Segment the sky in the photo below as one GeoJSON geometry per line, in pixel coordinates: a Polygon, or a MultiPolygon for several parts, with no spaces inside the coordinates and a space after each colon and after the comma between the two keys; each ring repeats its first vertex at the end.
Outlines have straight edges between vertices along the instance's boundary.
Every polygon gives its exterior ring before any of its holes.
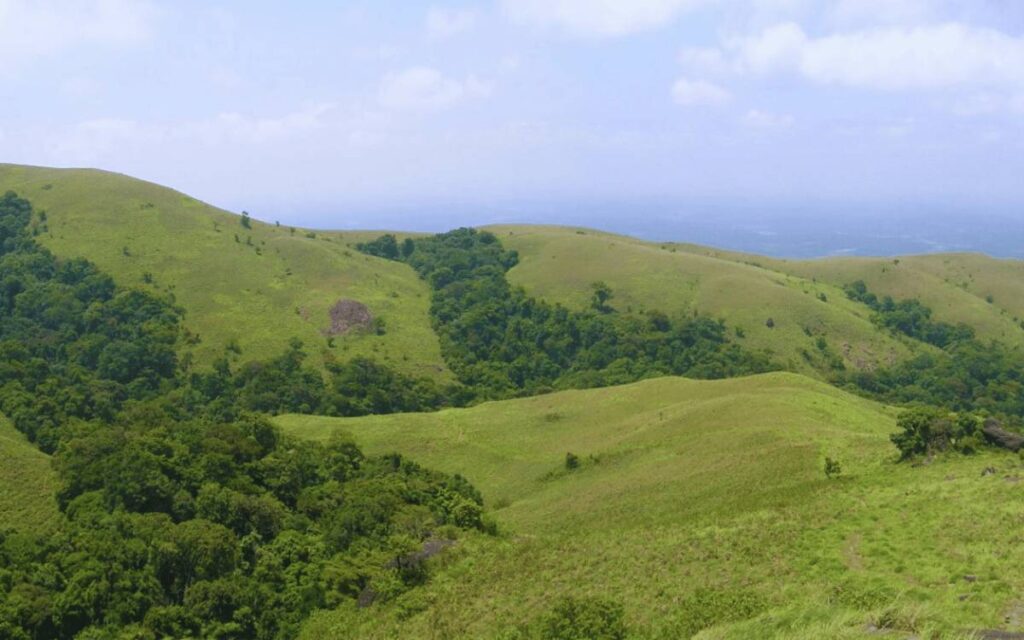
{"type": "Polygon", "coordinates": [[[118,171],[170,186],[227,209],[248,211],[258,218],[319,227],[424,228],[501,220],[558,221],[599,209],[612,219],[654,219],[675,207],[753,208],[768,215],[795,207],[828,217],[858,210],[941,207],[973,211],[1014,211],[1024,203],[1024,5],[1020,0],[560,0],[263,2],[92,0],[0,0],[0,161],[55,166],[86,166],[118,171]]]}

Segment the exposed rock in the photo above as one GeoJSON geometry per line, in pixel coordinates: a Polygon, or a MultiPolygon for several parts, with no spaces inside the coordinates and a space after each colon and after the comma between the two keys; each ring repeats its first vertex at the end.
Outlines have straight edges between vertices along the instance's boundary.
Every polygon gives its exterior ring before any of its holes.
{"type": "Polygon", "coordinates": [[[358,301],[349,299],[340,299],[329,311],[331,322],[330,326],[323,330],[323,334],[330,337],[347,333],[353,330],[368,329],[372,326],[373,318],[366,306],[358,301]]]}
{"type": "Polygon", "coordinates": [[[976,637],[980,640],[1024,640],[1024,632],[1019,632],[996,630],[979,630],[974,632],[976,637]]]}
{"type": "Polygon", "coordinates": [[[986,439],[993,444],[1010,450],[1015,452],[1020,450],[1024,445],[1024,436],[1004,429],[999,421],[993,418],[989,418],[984,421],[982,431],[986,439]]]}

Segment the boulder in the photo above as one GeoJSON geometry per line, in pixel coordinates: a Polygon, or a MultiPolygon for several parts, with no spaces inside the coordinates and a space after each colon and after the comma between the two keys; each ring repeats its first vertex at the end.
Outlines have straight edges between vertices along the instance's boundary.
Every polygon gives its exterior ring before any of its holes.
{"type": "Polygon", "coordinates": [[[982,431],[987,441],[995,445],[1017,452],[1024,446],[1024,437],[1020,434],[1004,429],[999,421],[992,418],[987,418],[983,424],[982,431]]]}

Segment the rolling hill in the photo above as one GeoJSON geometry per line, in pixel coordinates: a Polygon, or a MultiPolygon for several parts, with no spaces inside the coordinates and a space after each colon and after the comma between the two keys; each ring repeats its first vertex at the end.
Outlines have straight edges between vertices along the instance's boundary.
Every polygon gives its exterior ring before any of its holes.
{"type": "Polygon", "coordinates": [[[1016,456],[995,453],[940,461],[920,468],[896,464],[887,435],[895,430],[893,411],[799,375],[780,373],[720,381],[663,378],[599,390],[573,391],[434,413],[342,419],[284,415],[276,420],[287,432],[316,440],[342,429],[370,453],[399,452],[438,469],[463,473],[482,490],[502,533],[497,539],[480,536],[464,540],[434,562],[434,576],[421,592],[367,609],[345,608],[315,616],[305,629],[307,638],[471,637],[515,638],[515,626],[539,617],[560,595],[597,596],[621,602],[636,638],[675,638],[702,631],[700,638],[871,638],[884,629],[924,637],[959,637],[962,629],[1017,626],[1023,562],[1012,552],[1021,466],[1016,456]],[[829,481],[821,471],[825,455],[841,460],[844,476],[829,481]],[[569,451],[581,458],[580,468],[568,471],[564,462],[569,451]]]}
{"type": "Polygon", "coordinates": [[[101,171],[0,165],[0,192],[11,190],[32,201],[35,209],[46,213],[44,229],[37,239],[60,257],[86,257],[125,286],[142,287],[169,293],[186,312],[185,325],[201,339],[193,348],[197,363],[208,364],[231,343],[240,346],[244,359],[272,357],[282,352],[292,337],[300,338],[313,358],[320,361],[328,352],[339,358],[368,354],[410,373],[444,378],[448,375],[427,315],[430,290],[405,266],[360,254],[348,245],[355,240],[352,234],[313,232],[251,221],[251,230],[242,226],[240,216],[222,211],[175,191],[125,176],[101,171]],[[361,331],[335,337],[332,345],[322,333],[332,323],[328,311],[341,299],[353,299],[365,305],[374,317],[384,319],[385,334],[361,331]]]}
{"type": "MultiPolygon", "coordinates": [[[[293,336],[302,339],[315,361],[368,354],[408,373],[449,379],[428,314],[430,291],[407,266],[360,254],[353,245],[377,234],[370,232],[317,232],[254,222],[243,228],[240,217],[158,185],[103,171],[0,165],[0,190],[16,190],[47,214],[38,239],[58,255],[87,257],[123,284],[171,293],[186,312],[186,326],[199,337],[191,349],[198,364],[208,364],[230,345],[240,346],[243,360],[278,355],[293,336]],[[384,323],[384,335],[362,329],[328,340],[323,333],[331,323],[330,309],[341,299],[357,300],[384,323]]],[[[509,272],[509,281],[544,299],[577,308],[588,306],[591,282],[607,281],[616,295],[611,304],[623,311],[659,310],[671,314],[705,313],[725,320],[734,331],[733,338],[748,348],[769,350],[786,369],[825,378],[834,364],[821,350],[821,342],[849,368],[871,368],[901,360],[926,347],[881,331],[870,321],[871,310],[846,298],[840,287],[859,278],[880,294],[920,298],[942,320],[968,322],[984,337],[1024,346],[1024,263],[970,255],[943,255],[877,259],[780,260],[676,243],[652,243],[597,231],[574,228],[514,225],[490,227],[507,247],[519,251],[521,263],[509,272]]]]}
{"type": "MultiPolygon", "coordinates": [[[[595,596],[620,602],[637,638],[872,637],[888,632],[921,637],[961,637],[968,628],[1024,629],[1024,561],[1010,551],[1019,543],[1021,462],[1014,456],[992,452],[916,466],[893,464],[894,410],[822,383],[832,365],[825,353],[839,354],[847,368],[874,368],[932,348],[881,330],[871,320],[871,309],[846,298],[841,286],[862,278],[875,293],[922,299],[940,320],[968,322],[981,337],[1024,346],[1024,263],[967,255],[789,261],[673,243],[657,244],[586,229],[503,225],[490,229],[521,258],[507,277],[531,294],[576,308],[589,306],[592,282],[608,282],[619,311],[659,310],[673,315],[703,313],[726,320],[736,341],[752,349],[769,349],[791,372],[715,381],[660,378],[618,387],[565,392],[430,413],[344,419],[281,415],[276,421],[291,434],[316,440],[347,431],[369,453],[401,452],[422,465],[464,474],[483,492],[501,535],[468,535],[432,562],[433,576],[427,586],[363,611],[352,605],[319,614],[305,627],[308,638],[478,637],[521,638],[515,627],[541,617],[559,596],[595,596]],[[843,477],[828,480],[821,471],[826,455],[842,462],[843,477]],[[568,469],[570,452],[580,464],[568,469]]],[[[11,189],[34,202],[37,239],[61,257],[88,257],[123,285],[174,295],[195,338],[185,348],[203,365],[237,344],[244,359],[277,356],[293,336],[303,340],[315,363],[367,354],[408,373],[449,379],[429,317],[430,290],[407,265],[360,254],[353,245],[376,233],[310,231],[250,221],[166,188],[113,173],[0,165],[0,191],[11,189]],[[356,300],[384,322],[383,331],[361,330],[327,339],[330,311],[341,300],[356,300]]],[[[12,527],[41,531],[56,519],[50,461],[0,421],[0,518],[12,527]]]]}
{"type": "Polygon", "coordinates": [[[869,368],[899,360],[924,347],[880,331],[870,322],[871,310],[846,298],[841,286],[862,279],[872,291],[897,298],[918,298],[933,309],[937,320],[968,323],[985,339],[997,339],[1013,346],[1024,345],[1024,262],[964,254],[944,254],[895,258],[834,258],[802,261],[782,260],[677,243],[653,243],[586,229],[560,227],[511,225],[490,227],[508,247],[518,251],[522,260],[509,274],[510,280],[534,295],[580,308],[589,305],[591,282],[606,281],[615,293],[612,304],[620,309],[654,309],[672,314],[699,312],[722,318],[744,332],[739,342],[754,349],[770,349],[788,369],[818,376],[825,368],[816,355],[815,343],[820,336],[851,368],[869,368]]]}

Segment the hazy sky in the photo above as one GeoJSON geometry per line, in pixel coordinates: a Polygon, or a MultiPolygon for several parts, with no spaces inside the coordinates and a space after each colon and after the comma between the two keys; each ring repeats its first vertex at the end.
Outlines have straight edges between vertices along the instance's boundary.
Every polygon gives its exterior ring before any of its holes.
{"type": "Polygon", "coordinates": [[[940,202],[980,207],[1024,204],[1024,3],[1019,0],[499,0],[475,2],[392,0],[313,2],[173,2],[0,0],[0,161],[110,169],[167,184],[227,208],[247,209],[260,218],[339,227],[369,211],[406,211],[413,227],[417,216],[464,209],[504,216],[595,202],[696,201],[791,203],[940,202]]]}

